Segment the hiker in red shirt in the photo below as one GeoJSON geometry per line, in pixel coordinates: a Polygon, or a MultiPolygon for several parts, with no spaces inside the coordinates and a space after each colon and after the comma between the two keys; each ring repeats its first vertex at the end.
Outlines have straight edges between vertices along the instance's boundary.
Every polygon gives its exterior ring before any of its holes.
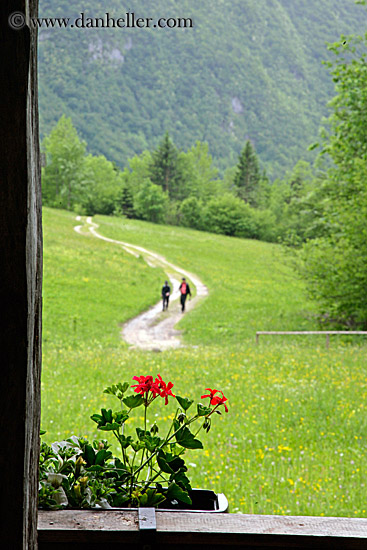
{"type": "Polygon", "coordinates": [[[190,288],[188,283],[187,283],[185,278],[182,278],[182,282],[179,288],[181,293],[180,301],[181,303],[182,312],[186,311],[185,310],[185,304],[187,296],[190,295],[191,298],[191,293],[190,288]]]}

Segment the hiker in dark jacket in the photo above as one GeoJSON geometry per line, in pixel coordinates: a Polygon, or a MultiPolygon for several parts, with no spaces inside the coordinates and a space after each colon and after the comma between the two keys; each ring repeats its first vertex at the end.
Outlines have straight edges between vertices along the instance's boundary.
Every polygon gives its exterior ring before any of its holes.
{"type": "Polygon", "coordinates": [[[165,281],[165,283],[163,287],[161,292],[163,303],[163,311],[164,311],[168,309],[170,293],[171,293],[171,289],[169,285],[168,286],[168,281],[165,281]]]}
{"type": "Polygon", "coordinates": [[[185,304],[188,294],[191,298],[191,293],[190,288],[188,283],[187,283],[185,278],[182,278],[182,282],[179,288],[181,295],[180,299],[182,311],[183,313],[185,310],[185,304]]]}

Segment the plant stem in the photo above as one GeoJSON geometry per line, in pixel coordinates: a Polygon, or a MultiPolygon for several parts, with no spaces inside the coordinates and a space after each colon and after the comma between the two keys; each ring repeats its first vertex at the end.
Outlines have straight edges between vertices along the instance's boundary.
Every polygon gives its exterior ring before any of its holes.
{"type": "Polygon", "coordinates": [[[148,488],[150,484],[154,482],[158,477],[162,477],[164,482],[168,482],[168,480],[163,476],[162,471],[160,471],[154,476],[142,487],[141,492],[142,492],[148,488]]]}
{"type": "Polygon", "coordinates": [[[149,484],[149,479],[151,472],[151,466],[148,466],[148,471],[146,479],[146,483],[148,482],[149,484]]]}
{"type": "Polygon", "coordinates": [[[181,409],[177,409],[175,415],[175,416],[172,422],[168,432],[166,436],[166,441],[169,438],[171,431],[174,425],[174,422],[177,418],[178,411],[181,409]]]}
{"type": "MultiPolygon", "coordinates": [[[[147,424],[147,414],[148,400],[148,396],[146,393],[145,397],[144,412],[144,432],[146,432],[147,424]]],[[[145,448],[143,448],[143,452],[142,452],[140,468],[136,471],[138,472],[141,470],[141,466],[143,462],[145,453],[145,448]]],[[[138,481],[138,476],[137,479],[138,481]]]]}
{"type": "Polygon", "coordinates": [[[124,449],[120,440],[120,436],[119,432],[117,432],[113,430],[113,433],[115,437],[116,437],[120,444],[122,452],[123,461],[125,465],[126,467],[128,463],[127,457],[125,453],[125,449],[124,449]]]}
{"type": "MultiPolygon", "coordinates": [[[[135,473],[136,474],[142,470],[161,449],[166,445],[167,445],[170,440],[174,438],[177,433],[181,430],[182,426],[180,426],[179,429],[174,432],[170,437],[163,441],[163,442],[150,456],[138,469],[135,473]]],[[[194,421],[200,416],[196,415],[186,424],[186,426],[190,424],[194,421]]]]}

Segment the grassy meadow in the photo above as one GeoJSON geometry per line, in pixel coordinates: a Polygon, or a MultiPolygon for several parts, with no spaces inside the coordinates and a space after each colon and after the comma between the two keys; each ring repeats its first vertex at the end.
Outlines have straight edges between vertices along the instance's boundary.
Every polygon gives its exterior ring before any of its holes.
{"type": "MultiPolygon", "coordinates": [[[[114,407],[114,398],[101,392],[106,386],[143,374],[161,375],[174,383],[174,392],[199,400],[206,387],[221,389],[229,400],[229,412],[217,417],[212,429],[203,440],[205,451],[188,451],[187,459],[193,486],[209,488],[227,494],[232,512],[271,514],[367,517],[366,492],[366,398],[367,392],[366,343],[357,340],[331,339],[330,350],[326,350],[324,338],[311,337],[295,339],[264,337],[255,345],[255,330],[305,330],[315,328],[312,304],[307,301],[302,283],[294,275],[279,246],[118,218],[94,217],[102,235],[147,247],[199,276],[209,289],[209,296],[193,311],[185,315],[179,325],[183,332],[184,348],[157,353],[129,349],[120,336],[121,324],[159,299],[164,272],[127,253],[120,246],[98,240],[89,234],[79,235],[72,228],[79,223],[71,212],[44,209],[44,320],[42,394],[42,428],[48,431],[44,439],[49,442],[75,434],[103,438],[89,417],[103,406],[114,407]]],[[[166,422],[174,412],[173,401],[161,411],[166,422]]]]}

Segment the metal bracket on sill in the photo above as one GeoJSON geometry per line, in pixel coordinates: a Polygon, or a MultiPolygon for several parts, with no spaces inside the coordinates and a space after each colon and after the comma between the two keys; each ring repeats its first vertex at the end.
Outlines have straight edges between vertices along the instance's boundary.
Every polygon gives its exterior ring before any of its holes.
{"type": "Polygon", "coordinates": [[[141,507],[143,508],[138,508],[138,512],[139,530],[143,532],[156,532],[156,512],[155,508],[147,507],[148,508],[141,507]]]}

